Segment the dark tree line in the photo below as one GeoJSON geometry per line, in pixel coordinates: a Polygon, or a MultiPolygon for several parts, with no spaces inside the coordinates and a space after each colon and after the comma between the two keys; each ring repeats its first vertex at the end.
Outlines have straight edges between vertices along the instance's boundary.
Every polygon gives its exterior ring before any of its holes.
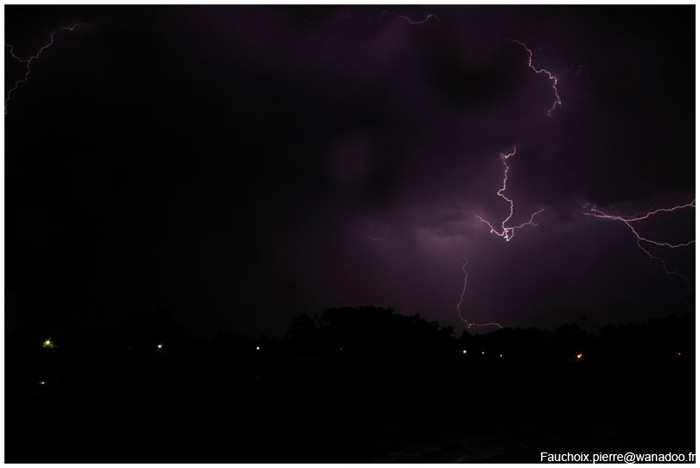
{"type": "Polygon", "coordinates": [[[241,333],[221,332],[209,338],[186,334],[171,313],[161,310],[153,314],[134,317],[122,326],[97,333],[74,328],[57,334],[7,336],[7,388],[19,393],[35,388],[38,381],[47,386],[101,381],[114,381],[114,377],[130,371],[137,377],[136,369],[145,362],[167,362],[170,372],[201,374],[205,368],[216,374],[216,365],[257,367],[256,375],[272,372],[281,360],[354,360],[369,366],[380,361],[392,361],[394,365],[420,363],[447,365],[484,362],[500,362],[512,365],[563,365],[572,363],[589,366],[648,366],[694,359],[694,318],[689,314],[658,319],[638,324],[605,325],[597,333],[586,333],[578,325],[568,324],[553,330],[505,328],[482,334],[474,334],[464,331],[458,336],[454,329],[416,315],[408,316],[397,314],[390,308],[367,306],[325,309],[320,315],[301,314],[292,319],[287,334],[283,338],[251,337],[241,333]],[[49,337],[53,343],[50,349],[43,344],[49,337]]]}
{"type": "Polygon", "coordinates": [[[100,332],[72,329],[50,335],[6,336],[6,415],[8,461],[111,461],[324,462],[365,461],[407,444],[460,436],[460,440],[497,434],[539,453],[539,441],[585,430],[592,449],[601,450],[600,426],[623,431],[604,447],[624,452],[635,447],[686,448],[694,442],[694,317],[688,314],[636,324],[608,325],[592,334],[571,323],[553,330],[504,328],[486,334],[457,333],[453,329],[417,316],[403,316],[386,307],[329,308],[316,315],[302,314],[293,319],[285,336],[278,338],[223,332],[207,338],[186,333],[166,310],[134,318],[122,326],[100,332]],[[40,425],[46,419],[62,429],[48,432],[40,425]],[[200,448],[213,440],[219,441],[209,452],[200,448]],[[351,451],[341,448],[350,440],[358,449],[351,451]],[[167,450],[173,458],[160,457],[167,450]],[[37,442],[46,450],[35,451],[37,442]]]}

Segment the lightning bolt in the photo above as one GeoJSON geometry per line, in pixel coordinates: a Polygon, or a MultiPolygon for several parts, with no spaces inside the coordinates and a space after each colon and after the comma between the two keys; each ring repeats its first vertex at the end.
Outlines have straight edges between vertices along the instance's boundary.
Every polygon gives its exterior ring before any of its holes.
{"type": "Polygon", "coordinates": [[[552,80],[552,87],[556,98],[550,109],[547,111],[549,117],[557,106],[562,107],[562,102],[559,93],[557,85],[558,85],[558,79],[553,73],[548,70],[544,69],[539,69],[534,66],[532,61],[533,59],[533,52],[525,43],[518,40],[513,39],[509,39],[510,41],[520,45],[527,51],[529,57],[528,60],[528,67],[538,74],[545,73],[551,82],[552,80]]]}
{"type": "Polygon", "coordinates": [[[476,217],[482,222],[489,226],[490,232],[502,238],[506,241],[509,242],[515,235],[516,230],[532,225],[537,225],[534,222],[535,215],[536,216],[545,210],[541,209],[531,214],[528,221],[519,225],[510,227],[506,227],[506,223],[511,219],[514,213],[514,202],[504,194],[507,188],[508,175],[509,169],[507,162],[508,159],[516,154],[518,148],[514,148],[512,152],[507,154],[500,154],[505,168],[502,188],[498,190],[497,195],[503,199],[509,204],[510,210],[508,216],[502,221],[500,231],[495,228],[491,223],[479,215],[475,214],[476,217]]]}
{"type": "Polygon", "coordinates": [[[458,313],[458,317],[465,325],[468,330],[474,326],[479,327],[495,326],[499,328],[502,328],[501,324],[495,322],[485,323],[481,323],[471,322],[463,317],[462,314],[461,309],[466,291],[468,279],[468,274],[467,269],[468,261],[466,257],[462,257],[464,261],[462,266],[462,270],[464,274],[464,279],[463,288],[461,292],[459,301],[456,306],[458,313]]]}
{"type": "Polygon", "coordinates": [[[383,10],[380,15],[380,19],[385,16],[392,16],[403,20],[407,22],[410,26],[424,24],[428,23],[431,19],[435,19],[437,23],[442,24],[446,24],[435,14],[428,14],[422,21],[417,21],[413,20],[407,16],[393,13],[383,10]]]}
{"type": "Polygon", "coordinates": [[[631,217],[612,215],[604,212],[593,205],[584,214],[597,218],[616,221],[623,223],[636,237],[638,247],[651,259],[659,262],[665,273],[678,276],[684,279],[690,289],[690,285],[687,278],[678,272],[669,268],[663,258],[657,256],[651,253],[644,245],[647,244],[675,249],[689,246],[695,243],[695,239],[687,242],[673,243],[656,241],[656,240],[645,237],[638,232],[633,223],[648,219],[660,213],[669,213],[684,209],[695,207],[695,199],[691,202],[686,204],[674,206],[670,208],[662,208],[646,212],[644,214],[631,217]]]}
{"type": "Polygon", "coordinates": [[[41,56],[43,52],[52,46],[54,42],[55,36],[58,32],[67,31],[73,32],[76,28],[89,25],[86,23],[77,23],[70,26],[63,26],[56,29],[51,32],[49,41],[38,49],[36,53],[26,58],[22,58],[14,53],[14,46],[10,44],[5,44],[11,57],[20,63],[24,64],[24,72],[20,79],[16,80],[7,93],[5,103],[5,115],[8,111],[8,105],[12,95],[18,88],[23,83],[27,81],[31,73],[31,67],[33,62],[41,56]]]}
{"type": "MultiPolygon", "coordinates": [[[[517,148],[514,147],[512,153],[501,153],[501,157],[504,167],[504,173],[502,187],[497,191],[497,195],[508,203],[509,207],[509,214],[501,223],[500,230],[494,227],[488,220],[477,214],[475,215],[479,220],[490,228],[490,232],[502,238],[508,243],[513,238],[517,230],[528,226],[535,226],[534,218],[545,210],[543,209],[537,210],[531,214],[528,221],[517,225],[508,227],[507,224],[512,218],[514,214],[514,201],[505,195],[507,188],[509,170],[508,159],[514,156],[517,152],[517,148]]],[[[526,44],[517,40],[510,40],[518,44],[526,50],[528,54],[528,67],[538,74],[545,73],[552,83],[552,87],[556,98],[553,104],[548,111],[548,116],[550,116],[557,106],[561,107],[562,103],[557,86],[559,81],[556,76],[546,69],[539,69],[534,66],[532,62],[533,55],[532,50],[528,48],[526,44]]],[[[462,291],[457,307],[459,319],[464,323],[468,329],[474,326],[496,326],[501,329],[503,327],[498,323],[486,323],[482,324],[471,322],[464,318],[461,313],[461,308],[466,290],[468,278],[468,273],[466,269],[468,263],[467,259],[463,256],[464,262],[462,268],[464,275],[464,282],[462,291]]],[[[424,22],[428,21],[429,17],[427,17],[424,22]]]]}

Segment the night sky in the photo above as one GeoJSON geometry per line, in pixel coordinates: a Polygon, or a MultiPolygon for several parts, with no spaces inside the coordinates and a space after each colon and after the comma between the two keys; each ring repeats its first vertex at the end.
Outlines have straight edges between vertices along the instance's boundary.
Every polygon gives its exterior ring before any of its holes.
{"type": "MultiPolygon", "coordinates": [[[[201,6],[5,7],[6,41],[18,57],[30,56],[48,42],[54,29],[86,22],[73,31],[57,32],[53,45],[31,64],[31,76],[11,94],[5,119],[6,313],[8,330],[36,327],[49,331],[77,325],[95,329],[116,325],[139,313],[169,309],[189,332],[207,333],[223,330],[280,335],[294,315],[330,307],[370,305],[393,307],[399,314],[417,314],[463,331],[456,307],[463,285],[463,257],[467,257],[469,278],[461,313],[472,322],[499,322],[506,327],[549,327],[585,321],[590,330],[609,322],[640,321],[695,309],[694,294],[680,275],[669,275],[637,246],[635,236],[623,223],[586,216],[592,204],[611,214],[630,216],[695,200],[695,7],[501,6],[259,6],[201,6]],[[490,232],[477,214],[497,225],[508,215],[508,203],[496,194],[503,184],[503,159],[513,148],[506,194],[515,204],[512,225],[526,222],[534,211],[545,210],[508,242],[490,232]],[[524,42],[533,52],[533,66],[555,74],[561,103],[547,116],[557,96],[548,77],[528,67],[528,52],[512,39],[524,42]]],[[[661,242],[680,243],[694,239],[694,207],[660,215],[635,225],[640,233],[661,242]]],[[[694,286],[694,248],[649,247],[694,286]]],[[[6,93],[24,70],[6,48],[6,93]]]]}

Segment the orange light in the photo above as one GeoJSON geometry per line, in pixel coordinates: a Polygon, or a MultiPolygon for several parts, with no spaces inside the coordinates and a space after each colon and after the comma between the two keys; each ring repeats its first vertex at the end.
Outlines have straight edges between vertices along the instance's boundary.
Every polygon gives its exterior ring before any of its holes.
{"type": "Polygon", "coordinates": [[[581,359],[582,358],[582,354],[578,354],[576,357],[578,358],[576,359],[581,359]]]}

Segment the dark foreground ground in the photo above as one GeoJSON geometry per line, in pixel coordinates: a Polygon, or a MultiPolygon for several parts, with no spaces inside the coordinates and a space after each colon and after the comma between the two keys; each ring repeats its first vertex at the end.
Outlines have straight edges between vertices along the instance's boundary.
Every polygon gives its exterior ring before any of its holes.
{"type": "Polygon", "coordinates": [[[184,339],[168,341],[165,346],[118,346],[107,338],[100,354],[99,343],[89,348],[92,354],[73,349],[30,349],[10,340],[7,350],[5,444],[6,462],[265,462],[269,463],[352,462],[539,462],[540,452],[695,453],[695,366],[692,343],[685,339],[650,342],[645,334],[621,343],[620,333],[607,346],[602,339],[570,344],[587,349],[580,358],[563,348],[529,346],[503,331],[498,335],[509,340],[455,341],[458,346],[440,353],[411,353],[409,344],[394,353],[350,346],[332,352],[314,353],[277,349],[270,343],[245,353],[217,345],[204,352],[184,339]],[[499,342],[507,353],[495,349],[499,342]]]}
{"type": "Polygon", "coordinates": [[[149,384],[96,381],[94,387],[78,393],[44,386],[28,396],[9,395],[6,410],[6,462],[441,462],[538,461],[540,452],[594,452],[686,453],[694,450],[694,397],[691,366],[686,361],[650,370],[639,364],[600,372],[572,362],[556,369],[515,371],[504,364],[466,366],[446,376],[439,370],[421,373],[421,381],[393,376],[389,362],[385,373],[358,380],[344,369],[325,376],[322,362],[294,363],[317,376],[262,377],[249,382],[228,382],[217,387],[200,385],[201,381],[158,381],[158,376],[151,376],[149,384]]]}

